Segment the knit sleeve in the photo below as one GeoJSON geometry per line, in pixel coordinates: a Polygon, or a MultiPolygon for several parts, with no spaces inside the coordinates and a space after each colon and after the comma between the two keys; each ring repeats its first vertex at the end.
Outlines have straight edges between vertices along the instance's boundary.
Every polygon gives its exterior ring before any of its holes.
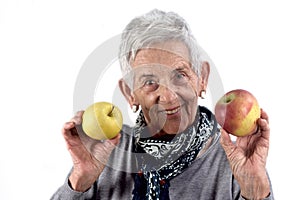
{"type": "Polygon", "coordinates": [[[97,182],[94,183],[87,191],[83,192],[79,192],[72,189],[70,185],[69,178],[69,174],[63,185],[57,189],[57,190],[52,196],[50,200],[85,200],[94,199],[96,195],[96,188],[97,182]]]}

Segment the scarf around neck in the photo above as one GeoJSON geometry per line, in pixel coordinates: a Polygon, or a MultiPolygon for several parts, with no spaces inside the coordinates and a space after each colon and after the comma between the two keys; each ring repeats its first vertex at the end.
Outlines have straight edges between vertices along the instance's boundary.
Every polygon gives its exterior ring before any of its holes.
{"type": "Polygon", "coordinates": [[[134,175],[134,179],[133,200],[169,200],[169,194],[170,180],[182,173],[185,169],[189,167],[196,158],[198,154],[204,147],[208,141],[214,134],[217,128],[217,123],[212,113],[205,107],[198,106],[198,107],[195,119],[192,125],[182,132],[177,134],[172,140],[167,140],[150,137],[142,137],[145,135],[149,135],[146,122],[142,110],[137,118],[135,127],[133,128],[134,144],[133,152],[136,154],[137,164],[140,171],[134,175]]]}

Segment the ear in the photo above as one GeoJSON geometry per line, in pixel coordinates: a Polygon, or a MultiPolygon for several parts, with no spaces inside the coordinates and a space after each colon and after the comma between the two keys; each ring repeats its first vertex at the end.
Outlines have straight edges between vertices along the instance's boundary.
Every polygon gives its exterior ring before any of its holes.
{"type": "Polygon", "coordinates": [[[129,103],[132,108],[133,104],[137,104],[137,103],[132,92],[130,88],[127,84],[124,79],[120,79],[119,82],[119,87],[122,93],[126,99],[128,103],[129,103]]]}
{"type": "Polygon", "coordinates": [[[199,86],[198,89],[199,87],[198,96],[199,96],[202,90],[206,91],[208,83],[208,81],[210,73],[210,66],[208,62],[203,62],[201,66],[201,69],[199,82],[199,86]]]}

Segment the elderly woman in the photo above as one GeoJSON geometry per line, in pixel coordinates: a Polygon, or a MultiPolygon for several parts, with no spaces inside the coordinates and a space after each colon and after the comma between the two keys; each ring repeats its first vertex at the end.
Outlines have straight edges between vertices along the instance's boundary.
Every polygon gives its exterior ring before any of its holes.
{"type": "Polygon", "coordinates": [[[198,105],[198,98],[203,97],[207,88],[210,71],[210,65],[197,43],[185,21],[178,15],[171,12],[167,13],[157,10],[153,10],[143,16],[133,19],[127,26],[123,33],[119,55],[121,66],[124,76],[119,82],[120,89],[134,112],[140,110],[134,128],[124,125],[120,134],[111,140],[99,141],[93,141],[85,136],[80,128],[83,111],[77,113],[72,120],[64,124],[62,131],[73,161],[73,167],[64,184],[57,191],[51,199],[200,199],[273,199],[271,186],[266,169],[266,162],[269,145],[269,127],[267,114],[261,109],[261,117],[258,121],[258,130],[254,135],[238,138],[233,144],[227,132],[219,128],[213,114],[207,108],[198,105]]]}

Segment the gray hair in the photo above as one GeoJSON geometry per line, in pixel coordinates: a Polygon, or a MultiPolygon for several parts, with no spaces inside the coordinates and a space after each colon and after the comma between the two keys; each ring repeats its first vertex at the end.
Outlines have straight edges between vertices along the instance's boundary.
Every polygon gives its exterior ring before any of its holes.
{"type": "Polygon", "coordinates": [[[180,41],[184,43],[187,47],[189,49],[191,66],[194,72],[199,75],[201,66],[206,56],[205,52],[201,48],[192,34],[189,26],[185,20],[177,14],[173,12],[165,12],[155,9],[143,15],[135,18],[125,27],[121,37],[121,42],[119,52],[119,59],[123,76],[131,71],[130,60],[135,58],[137,51],[150,45],[156,43],[172,40],[180,41]]]}

